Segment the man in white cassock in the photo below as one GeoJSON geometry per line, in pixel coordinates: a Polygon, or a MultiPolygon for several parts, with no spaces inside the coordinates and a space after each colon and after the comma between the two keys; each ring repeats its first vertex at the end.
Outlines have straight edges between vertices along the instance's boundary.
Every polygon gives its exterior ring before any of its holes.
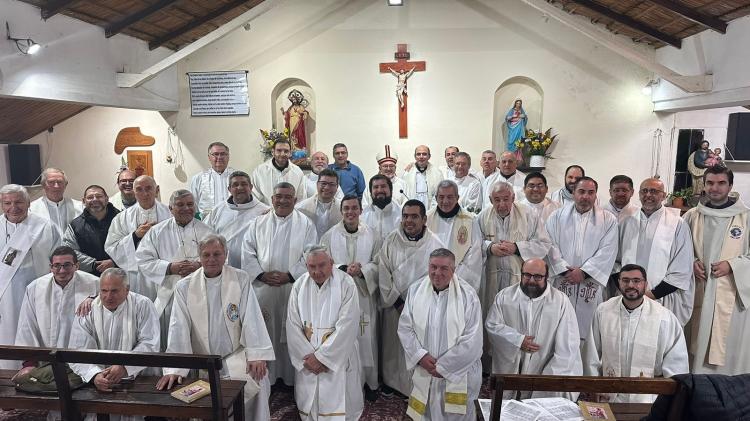
{"type": "Polygon", "coordinates": [[[455,158],[459,152],[459,148],[455,146],[448,146],[444,151],[446,165],[439,166],[439,170],[443,173],[443,179],[452,179],[455,175],[454,168],[455,162],[455,158]]]}
{"type": "Polygon", "coordinates": [[[541,224],[544,225],[550,214],[560,207],[560,204],[546,197],[548,190],[547,179],[541,172],[532,172],[527,175],[524,181],[523,197],[518,202],[529,207],[533,211],[534,211],[539,219],[541,224]]]}
{"type": "Polygon", "coordinates": [[[317,189],[317,194],[299,202],[295,205],[295,209],[297,209],[311,220],[316,227],[317,239],[319,239],[331,228],[342,220],[340,208],[340,200],[335,199],[336,192],[339,187],[339,181],[338,174],[334,171],[330,169],[324,169],[318,174],[317,189]]]}
{"type": "Polygon", "coordinates": [[[574,202],[573,195],[576,183],[578,179],[585,176],[585,170],[580,165],[572,165],[567,167],[564,176],[564,186],[550,194],[550,199],[558,203],[563,207],[574,202]]]}
{"type": "MultiPolygon", "coordinates": [[[[387,177],[391,183],[391,194],[393,202],[399,206],[399,212],[397,212],[400,216],[400,207],[407,199],[404,193],[406,188],[403,179],[396,175],[398,156],[397,152],[392,152],[389,145],[384,145],[384,151],[379,152],[376,156],[378,167],[378,174],[387,177]]],[[[363,209],[367,209],[372,203],[373,196],[369,183],[363,194],[362,201],[363,209]]]]}
{"type": "Polygon", "coordinates": [[[216,206],[226,201],[229,193],[226,188],[229,183],[230,176],[235,170],[228,166],[230,154],[228,146],[221,142],[212,142],[208,147],[208,157],[211,167],[194,175],[191,179],[189,190],[191,191],[196,202],[196,207],[202,219],[216,206]]]}
{"type": "Polygon", "coordinates": [[[377,237],[382,241],[392,232],[396,230],[400,226],[401,216],[401,205],[393,201],[391,180],[383,175],[379,174],[374,176],[369,180],[368,189],[371,195],[371,201],[370,205],[364,207],[361,221],[374,231],[377,237]]]}
{"type": "MultiPolygon", "coordinates": [[[[582,364],[580,351],[580,336],[575,312],[568,298],[548,282],[549,270],[543,259],[530,259],[523,263],[520,282],[504,289],[497,294],[490,309],[485,325],[492,348],[492,373],[507,374],[556,375],[580,376],[582,372],[582,364]]],[[[530,392],[505,391],[504,399],[553,396],[576,397],[568,393],[530,392]]]]}
{"type": "Polygon", "coordinates": [[[415,199],[425,204],[425,207],[430,207],[435,193],[437,184],[443,179],[443,174],[436,166],[429,162],[431,155],[429,147],[424,145],[416,146],[414,155],[415,159],[414,165],[403,175],[405,187],[403,193],[408,200],[415,199]]]}
{"type": "Polygon", "coordinates": [[[282,182],[275,187],[272,197],[273,211],[257,217],[246,231],[242,247],[242,269],[249,274],[252,282],[275,353],[275,361],[269,362],[269,378],[273,384],[278,378],[282,378],[284,384],[290,386],[294,384],[294,368],[290,361],[286,342],[285,325],[290,292],[294,282],[302,276],[306,270],[303,254],[304,246],[316,243],[317,235],[313,222],[294,207],[296,200],[295,189],[290,183],[282,182]]]}
{"type": "Polygon", "coordinates": [[[597,190],[598,186],[594,179],[583,176],[575,184],[573,195],[575,203],[563,207],[553,212],[546,222],[546,229],[552,242],[548,257],[550,264],[550,271],[554,276],[554,286],[563,292],[571,301],[576,312],[582,341],[586,339],[596,307],[603,301],[603,291],[606,287],[615,262],[618,250],[618,227],[616,217],[596,205],[597,190]]]}
{"type": "Polygon", "coordinates": [[[708,201],[688,211],[683,217],[691,230],[695,260],[693,264],[695,279],[695,307],[686,331],[692,373],[734,375],[750,372],[750,359],[747,354],[750,344],[750,254],[748,230],[750,211],[739,198],[730,198],[729,193],[732,188],[734,175],[730,169],[715,166],[707,169],[704,175],[705,191],[708,201]]]}
{"type": "Polygon", "coordinates": [[[483,259],[482,254],[482,234],[473,214],[468,212],[459,204],[460,198],[458,186],[453,181],[443,180],[438,185],[436,193],[437,206],[427,211],[427,226],[454,255],[456,262],[455,273],[478,292],[482,276],[483,259]]]}
{"type": "Polygon", "coordinates": [[[633,180],[629,177],[625,175],[616,175],[610,180],[609,189],[610,199],[602,208],[617,217],[618,223],[624,219],[635,214],[639,211],[639,207],[631,201],[634,191],[634,187],[633,180]]]}
{"type": "MultiPolygon", "coordinates": [[[[324,169],[328,168],[329,162],[328,156],[322,151],[314,152],[310,157],[311,163],[311,172],[305,175],[304,180],[306,197],[311,197],[317,194],[318,190],[317,182],[318,180],[318,174],[324,169]]],[[[339,199],[343,198],[344,194],[339,185],[336,192],[335,198],[339,199]]]]}
{"type": "MultiPolygon", "coordinates": [[[[101,276],[98,296],[92,303],[91,310],[88,314],[77,318],[73,325],[70,342],[70,349],[83,349],[138,352],[159,352],[160,345],[159,321],[153,302],[146,297],[130,291],[126,271],[120,268],[108,268],[101,276]]],[[[125,378],[134,378],[141,374],[150,374],[159,373],[161,369],[136,366],[83,364],[70,364],[71,369],[82,378],[84,382],[93,383],[97,390],[108,393],[125,378]]],[[[113,416],[112,420],[135,421],[145,419],[140,416],[113,416]]],[[[94,416],[90,415],[85,419],[93,420],[94,416]]]]}
{"type": "Polygon", "coordinates": [[[303,200],[307,197],[305,187],[305,177],[303,172],[297,165],[290,161],[291,151],[291,145],[289,141],[281,139],[275,142],[272,152],[272,158],[259,165],[253,172],[251,178],[251,183],[254,187],[254,196],[260,201],[267,205],[271,205],[271,197],[274,193],[274,189],[277,184],[281,182],[285,182],[291,184],[295,190],[297,202],[303,200]]]}
{"type": "Polygon", "coordinates": [[[118,189],[117,193],[109,198],[109,201],[117,210],[124,211],[137,203],[137,201],[134,190],[134,182],[137,176],[135,172],[126,168],[118,172],[116,183],[118,189]]]}
{"type": "MultiPolygon", "coordinates": [[[[514,153],[507,151],[500,154],[499,165],[499,173],[496,174],[496,179],[488,182],[487,186],[490,190],[493,184],[498,181],[505,181],[512,185],[515,196],[520,199],[523,195],[523,187],[526,174],[517,170],[518,161],[514,153]]],[[[485,208],[490,207],[489,202],[489,192],[484,192],[485,199],[483,203],[485,208]]]]}
{"type": "Polygon", "coordinates": [[[645,293],[647,297],[657,301],[675,314],[683,327],[688,321],[692,313],[694,301],[693,263],[693,247],[689,227],[681,218],[679,209],[662,206],[666,194],[663,181],[653,178],[648,178],[642,182],[639,189],[640,209],[634,214],[619,221],[619,250],[616,268],[633,263],[645,267],[648,277],[645,293]]]}
{"type": "Polygon", "coordinates": [[[471,158],[469,154],[464,152],[458,152],[455,158],[452,172],[452,176],[446,179],[455,182],[458,188],[458,194],[460,198],[459,203],[461,207],[471,213],[476,214],[481,211],[483,200],[482,183],[476,176],[469,173],[471,166],[471,158]]]}
{"type": "Polygon", "coordinates": [[[195,204],[192,194],[187,190],[181,189],[176,191],[170,196],[169,207],[172,217],[155,225],[145,234],[136,252],[136,257],[139,266],[141,279],[145,283],[150,283],[156,285],[156,298],[154,302],[157,312],[161,320],[161,342],[162,348],[166,347],[174,289],[177,282],[200,268],[198,243],[212,233],[212,229],[200,221],[194,218],[195,212],[195,204]]]}
{"type": "Polygon", "coordinates": [[[83,204],[81,201],[64,197],[65,191],[68,184],[68,180],[65,174],[62,170],[55,168],[46,168],[41,175],[41,183],[44,193],[41,197],[32,202],[29,208],[29,212],[38,216],[50,222],[57,230],[61,241],[56,245],[61,245],[63,235],[68,225],[72,220],[83,212],[83,204]]]}
{"type": "Polygon", "coordinates": [[[480,298],[482,302],[483,314],[486,318],[487,312],[499,291],[519,282],[521,274],[521,266],[524,260],[535,258],[544,258],[552,244],[542,224],[531,209],[515,201],[514,187],[506,181],[497,181],[491,188],[490,200],[493,206],[482,211],[477,218],[480,234],[483,240],[483,251],[485,262],[480,298]]]}
{"type": "Polygon", "coordinates": [[[228,199],[215,207],[208,215],[203,222],[227,240],[228,246],[228,264],[235,268],[241,268],[241,255],[244,236],[251,222],[258,216],[270,211],[271,207],[255,199],[252,194],[253,188],[248,174],[242,171],[234,171],[229,178],[228,190],[230,195],[228,199]]]}
{"type": "Polygon", "coordinates": [[[410,287],[405,305],[399,320],[398,333],[404,350],[408,368],[412,371],[412,388],[406,413],[414,420],[460,420],[471,421],[476,419],[474,401],[478,398],[482,380],[481,361],[483,334],[481,308],[475,288],[464,281],[455,273],[456,259],[450,250],[439,248],[430,253],[428,275],[410,287]]]}
{"type": "MultiPolygon", "coordinates": [[[[676,374],[688,373],[688,356],[681,324],[674,314],[657,302],[645,296],[648,283],[646,270],[637,264],[626,264],[618,275],[618,287],[622,295],[614,297],[599,305],[595,313],[589,335],[583,350],[584,375],[591,376],[620,377],[670,377],[676,374]]],[[[657,395],[642,394],[610,394],[604,399],[615,402],[653,403],[657,395]]]]}
{"type": "Polygon", "coordinates": [[[368,400],[376,400],[377,396],[374,391],[378,390],[378,337],[377,333],[378,305],[378,282],[377,271],[378,267],[377,256],[382,241],[370,227],[360,221],[362,211],[359,199],[355,196],[345,196],[341,203],[342,221],[327,232],[321,239],[321,244],[327,247],[333,259],[335,267],[351,276],[357,288],[360,312],[357,333],[357,337],[364,384],[368,385],[364,392],[368,400]]]}
{"type": "Polygon", "coordinates": [[[290,357],[295,369],[295,399],[300,418],[304,421],[328,420],[357,421],[363,410],[363,402],[357,334],[359,329],[360,313],[357,288],[350,276],[333,267],[334,262],[325,246],[314,245],[306,248],[305,257],[307,271],[294,285],[289,298],[286,326],[286,333],[290,357]]]}
{"type": "MultiPolygon", "coordinates": [[[[37,278],[49,272],[49,257],[61,240],[59,232],[51,226],[50,222],[28,212],[30,202],[27,190],[20,185],[9,184],[0,188],[0,203],[2,207],[2,215],[0,215],[0,345],[13,345],[15,341],[21,306],[28,285],[37,278]]],[[[17,369],[21,366],[18,361],[0,360],[0,369],[17,369]]]]}
{"type": "Polygon", "coordinates": [[[136,252],[143,238],[150,229],[158,223],[168,219],[172,216],[168,207],[155,199],[159,193],[159,187],[153,178],[143,174],[134,180],[133,186],[137,203],[126,210],[119,213],[112,221],[105,243],[105,251],[119,267],[125,269],[128,273],[129,287],[131,291],[145,296],[152,300],[157,298],[157,284],[146,282],[139,274],[139,265],[136,256],[136,252]]]}
{"type": "Polygon", "coordinates": [[[428,267],[429,255],[433,250],[445,247],[439,238],[426,226],[427,218],[423,203],[417,200],[408,200],[403,206],[400,228],[392,232],[386,237],[378,256],[378,285],[381,296],[383,309],[382,334],[382,374],[385,385],[406,396],[411,392],[411,376],[408,372],[406,362],[397,331],[399,318],[410,286],[426,276],[428,267]]]}
{"type": "MultiPolygon", "coordinates": [[[[245,271],[225,265],[227,242],[222,236],[211,234],[200,241],[199,246],[201,268],[179,281],[175,289],[175,295],[169,327],[170,331],[166,352],[173,353],[221,355],[223,359],[221,377],[247,381],[244,392],[245,420],[270,420],[269,404],[270,386],[266,362],[274,360],[274,351],[264,323],[262,314],[252,286],[252,280],[245,271]]],[[[189,369],[163,368],[164,376],[156,385],[157,389],[171,389],[175,383],[179,384],[188,373],[189,369]]]]}

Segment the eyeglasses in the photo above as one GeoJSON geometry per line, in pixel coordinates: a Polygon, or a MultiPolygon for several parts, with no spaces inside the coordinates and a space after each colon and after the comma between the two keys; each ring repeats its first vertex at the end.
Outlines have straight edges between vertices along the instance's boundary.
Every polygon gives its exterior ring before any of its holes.
{"type": "Polygon", "coordinates": [[[135,180],[136,179],[121,179],[117,182],[120,184],[133,184],[135,180]]]}
{"type": "Polygon", "coordinates": [[[620,282],[621,282],[625,284],[632,284],[637,285],[641,284],[646,281],[644,280],[646,279],[638,278],[620,278],[620,282]]]}
{"type": "Polygon", "coordinates": [[[50,265],[50,266],[53,270],[58,271],[62,269],[69,270],[75,266],[75,264],[69,262],[65,262],[67,263],[61,264],[58,263],[50,265]]]}
{"type": "Polygon", "coordinates": [[[663,193],[665,191],[652,188],[644,188],[639,190],[640,194],[646,195],[647,194],[655,195],[663,193]]]}
{"type": "Polygon", "coordinates": [[[527,184],[526,187],[531,190],[538,189],[542,189],[547,185],[543,184],[527,184]]]}
{"type": "Polygon", "coordinates": [[[101,194],[97,194],[93,195],[89,195],[85,197],[85,200],[93,200],[97,199],[100,200],[104,198],[105,196],[101,194]]]}
{"type": "Polygon", "coordinates": [[[223,152],[216,152],[214,153],[210,153],[209,155],[215,158],[224,157],[226,157],[230,154],[223,152]]]}
{"type": "Polygon", "coordinates": [[[546,275],[540,274],[534,274],[523,272],[521,274],[523,280],[527,280],[532,279],[537,282],[544,280],[546,277],[546,275]]]}
{"type": "Polygon", "coordinates": [[[332,182],[318,181],[317,184],[323,187],[336,187],[338,183],[332,182]]]}

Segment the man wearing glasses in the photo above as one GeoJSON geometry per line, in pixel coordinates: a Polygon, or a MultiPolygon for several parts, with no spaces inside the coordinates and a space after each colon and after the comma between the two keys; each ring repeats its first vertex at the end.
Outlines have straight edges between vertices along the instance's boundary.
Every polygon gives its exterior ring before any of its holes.
{"type": "MultiPolygon", "coordinates": [[[[549,270],[543,259],[529,259],[523,263],[521,270],[521,281],[500,291],[496,296],[488,315],[485,326],[492,345],[492,373],[506,374],[553,375],[565,375],[574,376],[582,374],[579,332],[575,310],[566,295],[548,283],[549,270]]],[[[572,398],[569,393],[543,392],[526,392],[506,391],[503,399],[518,398],[560,396],[572,398]]]]}
{"type": "Polygon", "coordinates": [[[58,230],[60,242],[69,223],[83,211],[83,206],[82,202],[74,199],[64,197],[65,192],[68,182],[66,175],[62,170],[55,168],[46,168],[41,175],[41,182],[44,192],[43,196],[30,203],[29,212],[49,221],[58,230]]]}
{"type": "Polygon", "coordinates": [[[339,178],[337,172],[330,169],[324,169],[319,172],[317,184],[317,194],[296,204],[295,208],[309,218],[315,224],[318,240],[331,228],[343,219],[340,209],[340,199],[336,199],[335,197],[339,187],[339,178]]]}
{"type": "Polygon", "coordinates": [[[134,189],[134,182],[137,176],[135,172],[129,169],[123,169],[118,174],[116,184],[119,191],[114,195],[109,198],[109,202],[118,210],[123,211],[134,205],[137,201],[134,189]]]}
{"type": "Polygon", "coordinates": [[[666,195],[663,182],[653,178],[648,178],[641,183],[639,191],[641,210],[622,219],[619,225],[619,237],[620,249],[616,267],[634,263],[645,268],[649,280],[645,290],[646,296],[655,300],[674,313],[683,326],[688,322],[693,309],[694,285],[692,277],[693,246],[689,228],[680,216],[680,209],[669,208],[662,205],[666,195]]]}
{"type": "Polygon", "coordinates": [[[526,205],[534,211],[539,219],[541,224],[545,224],[550,214],[562,205],[546,197],[548,190],[547,179],[541,172],[532,172],[525,177],[523,190],[525,195],[518,203],[526,205]]]}
{"type": "MultiPolygon", "coordinates": [[[[688,372],[688,356],[681,324],[673,313],[655,301],[646,297],[648,283],[646,269],[633,263],[623,266],[618,279],[618,286],[622,295],[614,297],[599,305],[594,316],[591,329],[583,350],[584,366],[584,374],[591,376],[626,377],[667,377],[688,372]]],[[[635,394],[613,394],[604,396],[604,400],[616,402],[629,402],[652,403],[657,395],[635,394]]]]}
{"type": "Polygon", "coordinates": [[[190,185],[190,190],[194,197],[199,214],[203,217],[217,205],[227,200],[228,196],[228,191],[226,187],[229,183],[229,177],[235,170],[228,166],[229,160],[229,147],[221,142],[212,142],[208,148],[208,157],[211,167],[193,176],[190,185]]]}

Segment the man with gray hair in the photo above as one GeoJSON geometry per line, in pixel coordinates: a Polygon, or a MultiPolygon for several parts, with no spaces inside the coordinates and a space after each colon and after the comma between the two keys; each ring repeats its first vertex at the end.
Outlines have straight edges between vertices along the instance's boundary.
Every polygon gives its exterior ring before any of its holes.
{"type": "MultiPolygon", "coordinates": [[[[91,311],[84,316],[79,316],[73,325],[69,348],[80,349],[143,352],[159,352],[160,344],[159,323],[154,304],[146,297],[130,291],[127,271],[120,268],[109,268],[103,272],[99,284],[99,294],[92,304],[91,311]]],[[[72,370],[88,383],[92,382],[99,391],[109,392],[125,378],[133,378],[140,374],[153,374],[160,369],[134,366],[85,364],[71,364],[72,370]]],[[[138,420],[144,417],[120,416],[120,420],[138,420]]]]}
{"type": "MultiPolygon", "coordinates": [[[[267,374],[267,361],[274,360],[274,353],[252,285],[252,280],[247,273],[226,264],[227,252],[227,242],[221,235],[209,234],[198,243],[201,268],[179,281],[175,289],[167,352],[174,353],[216,354],[223,357],[222,377],[246,381],[245,392],[245,420],[270,420],[268,401],[270,394],[270,386],[267,374]]],[[[164,368],[164,376],[157,384],[157,389],[171,388],[189,373],[187,369],[164,368]]]]}
{"type": "Polygon", "coordinates": [[[470,213],[477,214],[481,211],[483,200],[482,183],[479,178],[470,172],[471,168],[471,158],[469,154],[465,152],[457,152],[453,160],[454,161],[451,173],[453,174],[445,179],[455,182],[458,188],[459,203],[461,207],[470,213]]]}
{"type": "Polygon", "coordinates": [[[333,415],[341,419],[344,414],[347,421],[358,421],[363,409],[363,399],[360,376],[360,366],[357,335],[360,316],[357,288],[352,278],[344,272],[333,268],[333,260],[325,246],[315,245],[305,250],[306,272],[295,283],[290,294],[286,322],[286,335],[291,361],[295,369],[295,399],[302,421],[325,419],[333,415]]]}
{"type": "Polygon", "coordinates": [[[290,362],[284,331],[284,325],[290,293],[293,283],[305,273],[303,250],[306,245],[315,243],[317,238],[315,226],[310,219],[294,208],[296,197],[294,185],[282,181],[275,186],[271,199],[273,211],[257,217],[247,229],[242,246],[242,269],[250,275],[275,353],[275,361],[269,362],[269,379],[273,385],[280,376],[286,385],[294,386],[294,368],[290,362]]]}
{"type": "Polygon", "coordinates": [[[217,141],[209,144],[208,149],[208,159],[211,167],[193,176],[190,183],[190,189],[195,199],[197,208],[202,218],[216,206],[227,200],[228,196],[228,192],[225,186],[228,185],[230,176],[235,170],[228,166],[229,160],[229,147],[223,143],[217,141]]]}
{"type": "MultiPolygon", "coordinates": [[[[60,243],[61,239],[59,232],[51,226],[50,222],[28,212],[30,203],[27,190],[20,185],[10,184],[0,187],[0,200],[2,211],[0,218],[0,322],[0,345],[14,345],[20,309],[27,286],[35,279],[49,272],[48,260],[55,247],[60,243]]],[[[0,369],[19,369],[20,365],[19,361],[0,360],[0,369]]]]}
{"type": "Polygon", "coordinates": [[[41,175],[41,184],[44,191],[43,196],[30,203],[29,212],[49,221],[58,231],[60,235],[60,242],[56,245],[61,245],[63,235],[69,223],[76,217],[82,213],[84,207],[81,201],[64,197],[65,191],[68,184],[68,180],[65,174],[62,170],[50,167],[45,169],[41,175]]]}
{"type": "Polygon", "coordinates": [[[156,297],[157,285],[144,280],[139,275],[139,265],[136,256],[136,251],[147,232],[155,225],[171,217],[169,208],[155,199],[159,193],[159,187],[153,178],[143,174],[135,179],[133,186],[137,203],[126,210],[121,212],[112,220],[104,247],[105,251],[119,267],[125,269],[128,273],[130,288],[133,292],[146,296],[153,301],[156,297]]]}
{"type": "Polygon", "coordinates": [[[181,189],[175,191],[170,197],[169,207],[172,217],[153,226],[144,236],[136,252],[136,256],[140,272],[140,278],[145,283],[150,283],[157,286],[157,290],[155,304],[157,313],[161,318],[161,342],[162,348],[166,347],[168,330],[174,289],[177,281],[200,268],[198,243],[214,231],[210,227],[195,218],[195,205],[192,193],[187,190],[181,189]]]}
{"type": "MultiPolygon", "coordinates": [[[[306,197],[311,197],[317,194],[317,186],[318,176],[320,172],[329,167],[329,158],[323,151],[317,151],[310,156],[311,164],[311,170],[304,178],[306,197]]],[[[339,186],[336,192],[335,199],[340,200],[345,195],[339,186]]]]}

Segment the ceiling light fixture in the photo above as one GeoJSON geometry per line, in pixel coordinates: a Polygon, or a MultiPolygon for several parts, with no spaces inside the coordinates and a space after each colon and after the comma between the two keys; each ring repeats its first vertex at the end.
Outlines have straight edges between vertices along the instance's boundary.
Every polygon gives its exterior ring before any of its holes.
{"type": "Polygon", "coordinates": [[[403,6],[404,1],[402,0],[387,0],[387,4],[390,6],[403,6]]]}
{"type": "Polygon", "coordinates": [[[10,35],[9,23],[6,20],[7,40],[14,42],[18,50],[23,54],[28,55],[32,55],[36,53],[41,49],[40,45],[30,38],[15,38],[10,35]]]}
{"type": "Polygon", "coordinates": [[[649,81],[642,89],[643,96],[644,95],[649,96],[652,94],[653,88],[659,85],[660,79],[656,78],[658,79],[653,80],[655,79],[649,80],[649,81]]]}

